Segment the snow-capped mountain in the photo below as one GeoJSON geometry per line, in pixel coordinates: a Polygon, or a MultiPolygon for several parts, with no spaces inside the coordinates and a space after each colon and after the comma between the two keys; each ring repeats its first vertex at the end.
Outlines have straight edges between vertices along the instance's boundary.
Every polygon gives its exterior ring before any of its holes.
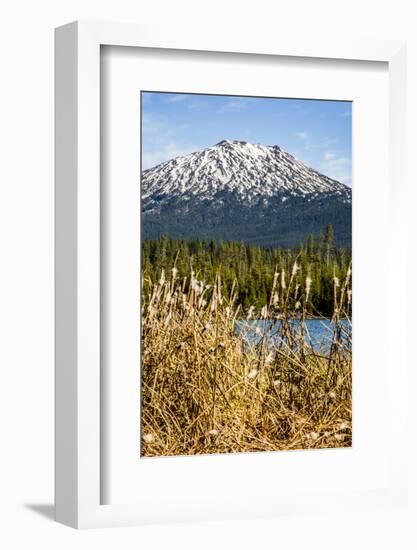
{"type": "Polygon", "coordinates": [[[240,141],[224,140],[209,148],[167,161],[142,173],[141,188],[144,238],[153,238],[165,233],[178,237],[218,238],[248,241],[266,245],[278,244],[289,245],[299,241],[311,232],[317,233],[329,223],[342,226],[340,241],[345,242],[350,235],[351,189],[343,184],[317,172],[277,146],[268,146],[240,141]]]}

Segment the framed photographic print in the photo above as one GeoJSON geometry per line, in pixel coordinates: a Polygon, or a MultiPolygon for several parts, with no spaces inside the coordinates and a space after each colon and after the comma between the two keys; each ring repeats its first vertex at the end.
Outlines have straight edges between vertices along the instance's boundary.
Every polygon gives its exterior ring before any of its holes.
{"type": "Polygon", "coordinates": [[[351,447],[352,435],[351,211],[351,102],[345,101],[270,98],[141,91],[142,156],[141,248],[142,254],[141,408],[142,456],[158,456],[351,447]],[[270,142],[288,146],[266,145],[270,142]]]}
{"type": "Polygon", "coordinates": [[[392,318],[405,251],[399,244],[406,230],[401,213],[404,143],[404,44],[386,42],[294,43],[265,38],[201,32],[179,36],[170,31],[106,23],[73,23],[56,30],[56,520],[75,527],[259,516],[319,509],[400,505],[405,497],[403,432],[406,360],[400,347],[405,335],[392,318]],[[396,446],[386,448],[386,429],[396,432],[396,446]]]}

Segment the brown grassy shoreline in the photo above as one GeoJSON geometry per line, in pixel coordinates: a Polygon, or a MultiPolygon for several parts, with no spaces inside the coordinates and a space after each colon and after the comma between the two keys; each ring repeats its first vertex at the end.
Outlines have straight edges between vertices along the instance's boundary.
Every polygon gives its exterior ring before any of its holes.
{"type": "Polygon", "coordinates": [[[241,312],[233,289],[229,296],[224,295],[219,275],[214,286],[207,286],[192,273],[188,279],[178,280],[175,267],[167,280],[164,273],[144,301],[142,315],[142,395],[141,427],[143,456],[161,456],[344,447],[351,447],[351,400],[352,378],[351,373],[350,322],[342,324],[341,319],[349,319],[351,297],[349,269],[344,281],[334,280],[334,327],[330,349],[325,355],[308,345],[306,320],[310,318],[308,306],[311,280],[305,276],[303,288],[294,282],[298,267],[295,263],[291,274],[276,273],[268,302],[260,311],[241,312]],[[243,317],[249,321],[254,318],[269,321],[280,319],[279,335],[272,337],[266,322],[255,342],[236,333],[236,322],[243,317]],[[302,321],[295,326],[292,322],[295,318],[302,321]]]}

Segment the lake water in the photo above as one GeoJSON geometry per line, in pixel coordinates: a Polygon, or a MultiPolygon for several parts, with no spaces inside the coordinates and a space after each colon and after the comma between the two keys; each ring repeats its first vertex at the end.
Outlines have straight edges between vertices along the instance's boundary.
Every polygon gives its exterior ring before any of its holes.
{"type": "MultiPolygon", "coordinates": [[[[306,330],[305,339],[308,344],[318,351],[329,351],[332,342],[335,325],[329,319],[308,319],[306,322],[306,330]]],[[[237,323],[237,333],[245,338],[250,344],[255,344],[261,341],[265,332],[273,341],[278,340],[278,336],[281,328],[281,320],[276,322],[260,320],[252,320],[248,321],[242,320],[237,323]]],[[[339,323],[339,336],[348,348],[350,344],[347,334],[351,334],[351,326],[348,320],[341,320],[339,323]]],[[[299,320],[292,320],[293,327],[298,333],[301,328],[301,324],[299,320]]]]}

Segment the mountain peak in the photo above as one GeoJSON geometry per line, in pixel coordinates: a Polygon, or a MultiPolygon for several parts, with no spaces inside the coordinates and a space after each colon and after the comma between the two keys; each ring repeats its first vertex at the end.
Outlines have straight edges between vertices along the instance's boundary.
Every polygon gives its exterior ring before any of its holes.
{"type": "Polygon", "coordinates": [[[158,203],[165,198],[169,199],[175,196],[184,198],[195,197],[203,200],[212,199],[221,192],[231,192],[247,205],[256,199],[277,197],[300,196],[306,197],[324,193],[338,194],[349,199],[351,190],[341,183],[319,173],[306,165],[276,145],[271,146],[250,143],[246,141],[224,139],[213,146],[163,163],[153,168],[144,171],[142,175],[142,197],[145,202],[152,201],[152,197],[158,196],[158,203]]]}
{"type": "Polygon", "coordinates": [[[217,146],[221,146],[240,145],[247,145],[248,143],[247,141],[237,140],[231,140],[225,139],[223,140],[222,140],[216,144],[215,143],[215,147],[217,146]]]}
{"type": "Polygon", "coordinates": [[[142,212],[142,234],[145,239],[156,238],[163,234],[179,238],[195,238],[233,240],[242,240],[266,246],[296,246],[310,234],[322,232],[328,223],[332,223],[340,243],[350,243],[350,232],[345,228],[351,225],[351,189],[307,166],[276,145],[270,146],[243,141],[226,139],[208,148],[170,160],[143,172],[141,180],[142,212]]]}

